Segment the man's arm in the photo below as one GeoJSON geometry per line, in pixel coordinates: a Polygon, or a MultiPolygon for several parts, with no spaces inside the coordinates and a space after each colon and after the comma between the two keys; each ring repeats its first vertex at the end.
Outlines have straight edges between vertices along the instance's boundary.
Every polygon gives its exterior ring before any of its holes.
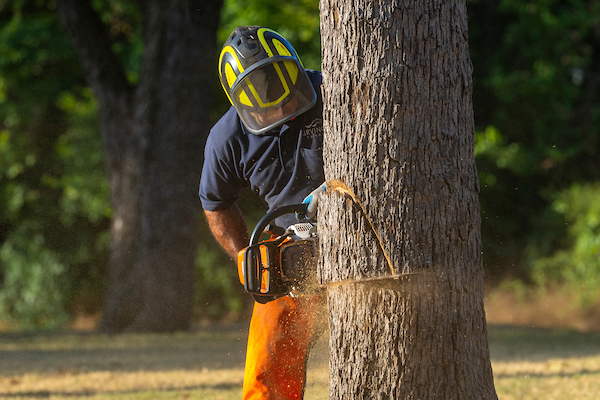
{"type": "Polygon", "coordinates": [[[237,260],[238,251],[248,246],[249,239],[247,225],[239,207],[234,203],[229,209],[210,211],[204,211],[210,228],[215,238],[227,253],[235,260],[237,260]]]}

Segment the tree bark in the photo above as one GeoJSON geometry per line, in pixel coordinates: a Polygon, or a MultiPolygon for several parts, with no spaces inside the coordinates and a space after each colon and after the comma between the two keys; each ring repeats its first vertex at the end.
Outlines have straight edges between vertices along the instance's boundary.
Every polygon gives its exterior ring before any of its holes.
{"type": "Polygon", "coordinates": [[[320,0],[324,87],[324,156],[326,180],[344,179],[339,190],[329,190],[320,202],[319,223],[322,260],[319,279],[330,285],[328,292],[330,335],[330,399],[496,399],[490,362],[483,299],[483,277],[478,196],[479,186],[473,151],[474,145],[471,68],[468,50],[466,3],[462,0],[417,2],[349,0],[320,0]],[[413,273],[401,279],[351,284],[342,281],[394,273],[413,273]]]}
{"type": "Polygon", "coordinates": [[[222,0],[203,1],[143,1],[140,7],[143,15],[145,48],[142,70],[138,83],[134,86],[127,81],[123,68],[111,50],[111,42],[99,17],[86,0],[59,0],[57,4],[58,12],[81,61],[87,81],[98,101],[106,170],[108,177],[113,214],[111,226],[112,242],[105,306],[99,329],[106,332],[137,331],[171,331],[189,328],[192,306],[194,265],[199,235],[199,204],[196,190],[202,158],[202,147],[210,126],[209,116],[216,63],[216,35],[222,0]]]}

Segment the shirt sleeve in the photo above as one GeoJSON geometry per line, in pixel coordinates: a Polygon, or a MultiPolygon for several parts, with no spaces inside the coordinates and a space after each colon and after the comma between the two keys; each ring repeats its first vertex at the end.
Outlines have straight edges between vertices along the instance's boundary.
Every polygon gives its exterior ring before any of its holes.
{"type": "Polygon", "coordinates": [[[236,141],[232,139],[226,139],[232,136],[225,134],[218,128],[223,128],[217,124],[211,131],[206,144],[204,157],[204,161],[199,188],[199,195],[203,209],[209,211],[214,211],[220,209],[228,209],[239,198],[241,190],[249,184],[242,178],[239,169],[240,152],[236,145],[236,141]]]}

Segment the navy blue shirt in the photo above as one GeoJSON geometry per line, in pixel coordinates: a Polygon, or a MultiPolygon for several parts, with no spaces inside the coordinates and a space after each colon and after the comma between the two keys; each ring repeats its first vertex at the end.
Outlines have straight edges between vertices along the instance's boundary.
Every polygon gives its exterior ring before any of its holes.
{"type": "MultiPolygon", "coordinates": [[[[279,127],[260,136],[250,133],[242,124],[234,107],[230,108],[211,130],[206,143],[204,164],[200,183],[199,194],[203,209],[210,211],[229,208],[239,197],[241,189],[249,187],[265,201],[269,210],[286,205],[301,203],[304,198],[324,181],[322,150],[323,140],[321,82],[321,72],[306,70],[317,94],[317,103],[308,111],[279,127]]],[[[276,223],[283,227],[294,222],[291,218],[280,218],[276,223]]]]}

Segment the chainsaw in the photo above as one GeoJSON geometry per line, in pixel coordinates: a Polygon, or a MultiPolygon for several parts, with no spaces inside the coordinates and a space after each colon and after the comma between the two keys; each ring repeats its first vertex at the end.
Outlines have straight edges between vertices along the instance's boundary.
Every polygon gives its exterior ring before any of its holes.
{"type": "MultiPolygon", "coordinates": [[[[257,224],[252,233],[249,245],[238,253],[238,268],[239,278],[246,292],[250,293],[257,302],[263,304],[287,295],[317,294],[326,289],[326,285],[320,283],[317,278],[317,268],[319,260],[319,249],[317,227],[315,220],[319,194],[328,190],[327,185],[323,184],[306,197],[303,203],[278,208],[266,214],[257,224]],[[279,231],[270,227],[275,218],[295,212],[298,223],[290,225],[285,231],[279,227],[279,231]],[[270,234],[269,238],[261,241],[262,234],[270,234]]],[[[345,185],[339,190],[351,196],[353,202],[357,205],[368,222],[386,259],[390,270],[389,274],[351,279],[329,283],[329,286],[375,282],[390,282],[402,280],[410,277],[435,275],[433,271],[421,271],[397,273],[391,262],[379,237],[368,216],[353,193],[345,185]]],[[[332,190],[338,190],[334,182],[327,182],[332,186],[332,190]]]]}
{"type": "Polygon", "coordinates": [[[241,250],[238,254],[238,270],[240,281],[244,286],[245,291],[251,294],[256,302],[263,304],[292,293],[299,293],[308,294],[318,286],[316,274],[319,253],[317,227],[315,220],[306,218],[307,204],[297,204],[277,208],[268,213],[258,222],[253,231],[250,239],[249,246],[241,250]],[[290,225],[284,232],[280,227],[278,232],[272,228],[272,223],[276,218],[295,212],[298,223],[290,225]],[[270,235],[266,240],[260,240],[263,234],[270,235]]]}

